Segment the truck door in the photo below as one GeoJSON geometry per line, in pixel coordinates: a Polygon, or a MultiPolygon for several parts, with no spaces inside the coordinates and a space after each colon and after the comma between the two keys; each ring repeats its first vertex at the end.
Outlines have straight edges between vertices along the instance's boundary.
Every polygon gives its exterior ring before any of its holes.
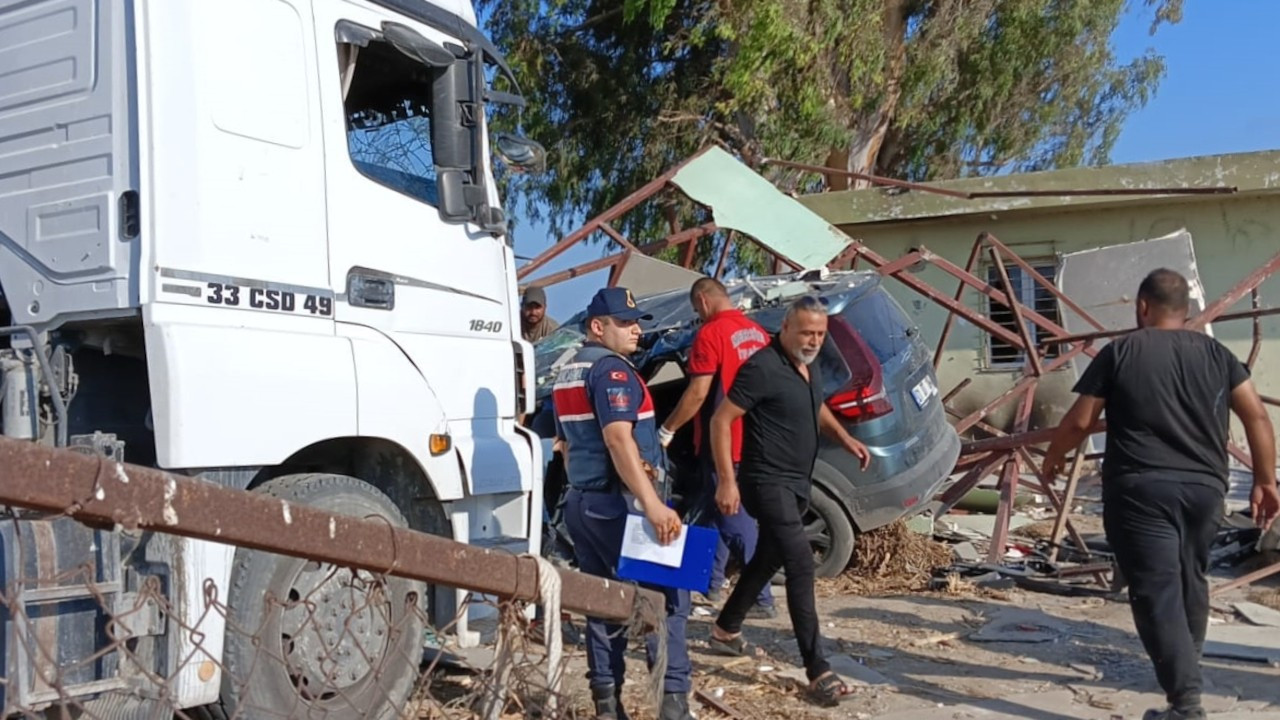
{"type": "MultiPolygon", "coordinates": [[[[393,22],[442,45],[462,43],[425,24],[373,5],[334,2],[314,4],[327,160],[326,181],[330,252],[330,281],[336,296],[334,312],[341,333],[378,333],[394,343],[412,362],[438,404],[467,467],[473,493],[528,491],[528,459],[511,456],[513,442],[526,446],[511,429],[515,409],[515,373],[511,321],[512,287],[504,240],[467,225],[448,224],[440,218],[430,129],[433,70],[395,47],[382,32],[393,22]],[[503,458],[501,463],[481,468],[489,458],[503,458]]],[[[383,401],[366,397],[361,389],[362,420],[366,406],[383,401]]],[[[368,368],[356,359],[363,389],[368,368]]]]}

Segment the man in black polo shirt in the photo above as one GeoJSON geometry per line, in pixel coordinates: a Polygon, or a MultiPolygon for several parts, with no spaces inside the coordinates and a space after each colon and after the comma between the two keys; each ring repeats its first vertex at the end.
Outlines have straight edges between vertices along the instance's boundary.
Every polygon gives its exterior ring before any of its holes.
{"type": "Polygon", "coordinates": [[[1103,347],[1074,387],[1080,397],[1063,420],[1044,460],[1047,477],[1057,476],[1067,451],[1079,446],[1106,408],[1106,450],[1102,468],[1105,531],[1121,574],[1127,579],[1135,626],[1170,704],[1166,710],[1149,710],[1144,720],[1177,720],[1203,718],[1199,661],[1207,629],[1209,594],[1206,574],[1211,546],[1223,514],[1228,474],[1227,450],[1229,410],[1236,412],[1245,430],[1255,468],[1251,504],[1254,521],[1265,530],[1280,509],[1275,473],[1275,441],[1271,420],[1243,365],[1224,345],[1202,333],[1185,329],[1190,294],[1186,279],[1172,270],[1152,271],[1140,285],[1136,310],[1139,329],[1103,347]]]}
{"type": "Polygon", "coordinates": [[[831,670],[821,651],[819,625],[814,596],[814,558],[802,521],[808,506],[820,430],[861,459],[863,470],[870,464],[868,449],[844,430],[824,402],[820,369],[815,363],[825,338],[828,320],[825,306],[815,298],[805,296],[788,308],[780,331],[769,346],[755,353],[740,369],[728,395],[711,419],[711,445],[718,477],[716,500],[722,514],[735,515],[742,506],[758,520],[760,538],[757,548],[713,626],[710,648],[720,654],[755,655],[741,635],[742,624],[760,592],[780,568],[785,568],[788,611],[810,683],[811,696],[824,705],[833,705],[851,692],[831,670]],[[741,462],[735,474],[732,452],[732,424],[739,418],[744,419],[741,462]]]}

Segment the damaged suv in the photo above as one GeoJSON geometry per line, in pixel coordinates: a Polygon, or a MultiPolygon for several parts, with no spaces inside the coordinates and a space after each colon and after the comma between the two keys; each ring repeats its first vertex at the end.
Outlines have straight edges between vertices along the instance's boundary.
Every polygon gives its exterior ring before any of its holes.
{"type": "MultiPolygon", "coordinates": [[[[828,335],[819,356],[826,402],[848,431],[868,447],[874,459],[866,472],[859,470],[857,459],[824,437],[813,472],[814,490],[806,524],[820,577],[840,574],[851,560],[857,533],[881,527],[925,507],[952,470],[960,451],[960,439],[945,416],[928,348],[916,328],[874,272],[811,273],[735,280],[725,283],[734,304],[772,334],[778,332],[787,304],[802,295],[814,295],[825,303],[829,316],[828,335]]],[[[687,384],[686,363],[700,321],[690,304],[687,288],[636,298],[637,305],[654,318],[641,323],[643,332],[638,351],[631,359],[650,386],[659,424],[673,410],[687,384]]],[[[538,407],[530,425],[548,442],[555,432],[550,390],[557,370],[583,342],[581,312],[537,345],[538,407]]],[[[545,477],[545,505],[551,515],[543,551],[569,546],[558,511],[566,485],[561,457],[544,454],[551,459],[545,477]]],[[[696,486],[697,467],[690,431],[679,432],[667,451],[676,479],[676,494],[696,486]]]]}

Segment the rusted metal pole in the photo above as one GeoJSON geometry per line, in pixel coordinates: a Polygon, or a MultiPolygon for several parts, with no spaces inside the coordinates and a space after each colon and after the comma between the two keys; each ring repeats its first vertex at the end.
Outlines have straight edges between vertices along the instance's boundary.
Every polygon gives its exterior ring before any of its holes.
{"type": "MultiPolygon", "coordinates": [[[[582,275],[625,262],[628,258],[628,253],[624,251],[578,265],[569,269],[538,278],[530,283],[545,287],[560,283],[582,275]]],[[[717,227],[712,222],[704,225],[684,230],[677,234],[637,248],[640,253],[650,256],[668,247],[680,245],[716,231],[717,227]]]]}
{"type": "Polygon", "coordinates": [[[601,228],[602,224],[611,222],[634,208],[663,189],[674,176],[685,166],[709,150],[708,146],[643,186],[623,199],[553,245],[518,270],[517,275],[518,279],[523,279],[555,258],[571,247],[601,228]]]}
{"type": "Polygon", "coordinates": [[[713,278],[718,279],[722,278],[723,274],[731,247],[736,238],[737,232],[730,230],[727,234],[716,265],[713,278]]]}
{"type": "MultiPolygon", "coordinates": [[[[933,362],[935,373],[939,370],[941,360],[955,320],[954,312],[948,312],[937,345],[933,362]]],[[[980,234],[974,243],[965,266],[966,272],[972,272],[976,264],[982,248],[985,234],[980,234]]],[[[958,281],[958,286],[953,298],[955,303],[959,304],[963,297],[966,284],[958,281]]]]}
{"type": "Polygon", "coordinates": [[[1179,188],[1175,187],[1145,188],[1107,188],[1085,189],[1041,190],[979,191],[968,193],[970,199],[989,198],[1055,197],[1120,196],[1187,195],[1208,195],[1231,194],[1238,192],[1237,186],[1224,186],[1220,187],[1179,188]]]}
{"type": "MultiPolygon", "coordinates": [[[[1058,544],[1069,521],[1069,516],[1082,470],[1087,444],[1087,440],[1077,448],[1070,470],[1062,498],[1062,506],[1059,510],[1052,529],[1050,539],[1050,551],[1049,562],[1056,562],[1058,554],[1058,544]]],[[[1053,479],[1040,474],[1041,482],[1050,490],[1053,479]]],[[[1082,546],[1082,550],[1088,550],[1082,546]]]]}
{"type": "MultiPolygon", "coordinates": [[[[991,299],[1011,307],[1016,300],[982,280],[922,246],[919,251],[923,257],[936,267],[952,275],[974,287],[977,291],[987,296],[991,299]]],[[[1064,328],[1024,305],[1020,308],[1023,315],[1037,325],[1043,328],[1050,333],[1058,336],[1068,334],[1064,328]]],[[[1086,353],[1092,357],[1096,355],[1096,350],[1086,349],[1086,353]]],[[[1014,342],[1010,345],[1018,346],[1019,342],[1014,342]]]]}
{"type": "MultiPolygon", "coordinates": [[[[1029,375],[1023,375],[1016,384],[1004,393],[964,418],[954,425],[958,432],[964,432],[995,410],[1019,395],[1036,377],[1029,375]]],[[[1087,345],[1079,345],[1050,362],[1043,370],[1047,373],[1051,373],[1069,362],[1077,355],[1086,350],[1087,345]]]]}
{"type": "MultiPolygon", "coordinates": [[[[1105,330],[1104,326],[1074,301],[1023,259],[1018,254],[992,234],[988,233],[982,233],[979,238],[999,249],[1003,255],[1021,268],[1023,272],[1027,273],[1040,285],[1057,298],[1062,304],[1098,330],[1105,330]]],[[[965,268],[971,272],[972,268],[965,268]]]]}
{"type": "Polygon", "coordinates": [[[1239,587],[1244,586],[1273,575],[1280,573],[1280,561],[1253,572],[1247,574],[1229,582],[1216,586],[1210,591],[1210,595],[1218,595],[1239,587]]]}
{"type": "Polygon", "coordinates": [[[612,288],[617,286],[625,269],[633,254],[631,250],[623,252],[621,259],[611,267],[608,287],[612,288]]]}
{"type": "MultiPolygon", "coordinates": [[[[419,580],[510,599],[534,600],[538,593],[538,566],[534,560],[389,525],[386,521],[343,516],[258,493],[234,490],[212,483],[27,442],[0,437],[0,504],[47,512],[64,513],[86,524],[148,529],[419,580]]],[[[630,584],[561,569],[562,605],[567,610],[621,622],[636,617],[656,628],[665,604],[659,594],[630,584]]]]}
{"type": "MultiPolygon", "coordinates": [[[[889,275],[913,290],[927,297],[945,308],[977,326],[988,333],[1016,347],[1021,341],[1017,335],[996,323],[980,313],[952,299],[910,273],[900,271],[894,274],[889,275]]],[[[882,267],[889,265],[889,261],[857,241],[842,254],[852,252],[856,253],[879,271],[882,267]]],[[[931,260],[926,255],[925,260],[931,260]]]]}
{"type": "MultiPolygon", "coordinates": [[[[1040,345],[1071,344],[1078,342],[1106,339],[1121,336],[1132,332],[1137,328],[1127,328],[1118,330],[1108,330],[1047,338],[1040,341],[1040,345]]],[[[1261,318],[1280,314],[1280,308],[1260,308],[1260,309],[1221,314],[1213,322],[1218,323],[1230,321],[1261,318]]]]}
{"type": "MultiPolygon", "coordinates": [[[[961,456],[987,452],[995,452],[1011,450],[1022,447],[1049,442],[1057,431],[1058,427],[1051,427],[1010,435],[1006,437],[984,439],[962,444],[961,456]]],[[[1089,435],[1105,432],[1106,428],[1105,420],[1101,420],[1090,429],[1089,435]]]]}
{"type": "Polygon", "coordinates": [[[634,251],[637,249],[635,245],[607,222],[600,222],[600,228],[603,232],[621,245],[625,250],[634,251]]]}
{"type": "Polygon", "coordinates": [[[969,199],[972,195],[966,192],[950,190],[933,186],[863,173],[826,167],[769,158],[763,158],[760,164],[774,165],[824,175],[836,175],[865,181],[875,185],[896,187],[961,199],[969,199]]]}
{"type": "Polygon", "coordinates": [[[1277,253],[1260,267],[1252,272],[1211,304],[1202,312],[1188,321],[1187,327],[1191,329],[1203,329],[1205,325],[1215,321],[1226,310],[1244,297],[1278,270],[1280,270],[1280,253],[1277,253]]]}
{"type": "Polygon", "coordinates": [[[1022,303],[1016,298],[1008,271],[1003,261],[999,249],[992,246],[988,251],[1002,283],[1005,296],[1010,300],[1008,306],[1014,317],[1018,330],[1023,342],[1023,350],[1031,374],[1038,378],[1043,375],[1043,369],[1038,353],[1038,348],[1025,319],[1022,312],[1022,303]]]}
{"type": "Polygon", "coordinates": [[[547,287],[606,268],[614,267],[623,262],[627,253],[621,252],[581,264],[577,266],[539,278],[536,282],[537,286],[547,287]]]}
{"type": "MultiPolygon", "coordinates": [[[[1246,364],[1250,371],[1253,369],[1262,347],[1261,318],[1256,314],[1252,320],[1252,342],[1251,349],[1246,364]]],[[[1251,290],[1251,306],[1253,311],[1260,311],[1260,294],[1256,287],[1251,290]]]]}
{"type": "Polygon", "coordinates": [[[945,406],[956,396],[971,384],[973,381],[973,377],[966,377],[942,398],[942,403],[945,406]]]}

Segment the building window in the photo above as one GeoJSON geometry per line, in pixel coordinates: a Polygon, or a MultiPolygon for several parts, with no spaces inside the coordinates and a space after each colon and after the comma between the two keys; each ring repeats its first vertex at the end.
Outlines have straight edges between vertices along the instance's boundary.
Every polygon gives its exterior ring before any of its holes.
{"type": "MultiPolygon", "coordinates": [[[[1025,308],[1030,308],[1054,323],[1060,324],[1057,298],[1020,267],[1013,264],[1006,264],[1013,294],[1025,308]]],[[[988,336],[987,355],[987,368],[1003,370],[1022,368],[1026,362],[1026,355],[1019,348],[993,336],[988,336]]],[[[989,318],[1016,335],[1019,331],[1012,310],[1000,303],[987,298],[987,309],[989,318]]],[[[1051,261],[1028,262],[1042,277],[1052,283],[1055,279],[1056,263],[1051,261]]],[[[1031,336],[1037,344],[1046,338],[1051,337],[1051,333],[1024,318],[1031,336]]],[[[1002,284],[998,268],[993,265],[987,267],[987,283],[999,289],[1002,284]]],[[[1047,348],[1046,357],[1053,358],[1060,354],[1060,345],[1047,348]]]]}

